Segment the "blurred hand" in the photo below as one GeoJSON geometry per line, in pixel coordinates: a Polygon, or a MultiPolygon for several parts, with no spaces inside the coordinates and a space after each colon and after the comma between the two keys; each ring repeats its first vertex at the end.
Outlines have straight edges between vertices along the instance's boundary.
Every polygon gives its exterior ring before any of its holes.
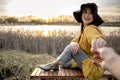
{"type": "Polygon", "coordinates": [[[76,42],[71,42],[71,44],[70,44],[72,47],[72,52],[73,54],[77,54],[77,53],[79,49],[79,44],[76,42]]]}
{"type": "Polygon", "coordinates": [[[97,52],[94,54],[94,58],[97,59],[102,59],[102,62],[97,62],[94,60],[93,62],[94,64],[102,67],[103,69],[108,70],[108,69],[111,65],[113,61],[114,63],[115,58],[116,60],[118,56],[116,53],[113,49],[114,48],[103,47],[101,48],[97,48],[97,52]]]}
{"type": "Polygon", "coordinates": [[[103,38],[100,38],[92,40],[91,47],[91,51],[95,53],[96,51],[97,53],[97,49],[100,48],[105,47],[106,43],[106,42],[103,38]]]}
{"type": "Polygon", "coordinates": [[[113,48],[105,47],[101,47],[103,48],[97,48],[97,53],[94,54],[94,57],[95,59],[99,57],[95,57],[98,56],[102,59],[102,62],[96,62],[96,60],[93,61],[94,64],[101,66],[101,67],[109,72],[115,77],[119,80],[120,80],[120,55],[119,55],[115,52],[113,48]]]}

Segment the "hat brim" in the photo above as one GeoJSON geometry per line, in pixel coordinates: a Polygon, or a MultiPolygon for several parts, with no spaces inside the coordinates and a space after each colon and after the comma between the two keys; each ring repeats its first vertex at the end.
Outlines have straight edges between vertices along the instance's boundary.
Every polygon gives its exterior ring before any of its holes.
{"type": "Polygon", "coordinates": [[[73,12],[73,15],[76,20],[78,23],[82,22],[81,16],[82,14],[80,10],[73,12]]]}
{"type": "Polygon", "coordinates": [[[92,23],[95,25],[99,26],[100,25],[104,22],[100,16],[96,13],[94,14],[93,15],[94,19],[92,23]]]}

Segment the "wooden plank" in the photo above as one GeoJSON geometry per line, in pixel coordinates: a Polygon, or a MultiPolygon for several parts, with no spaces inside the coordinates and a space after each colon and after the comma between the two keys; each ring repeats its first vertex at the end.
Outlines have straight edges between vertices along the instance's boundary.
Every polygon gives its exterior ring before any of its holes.
{"type": "Polygon", "coordinates": [[[58,71],[49,71],[48,76],[52,78],[58,77],[58,71]]]}
{"type": "Polygon", "coordinates": [[[81,71],[73,69],[65,69],[65,73],[66,75],[62,77],[73,78],[81,78],[79,77],[83,78],[84,77],[81,71]]]}
{"type": "Polygon", "coordinates": [[[82,73],[81,71],[73,69],[63,69],[59,70],[58,76],[60,77],[67,78],[72,78],[79,77],[81,74],[82,76],[81,77],[84,77],[82,73]]]}
{"type": "Polygon", "coordinates": [[[62,72],[61,67],[58,72],[58,76],[62,76],[62,72]]]}
{"type": "Polygon", "coordinates": [[[60,75],[58,76],[65,76],[65,72],[64,69],[61,68],[59,71],[60,75]]]}
{"type": "Polygon", "coordinates": [[[70,70],[70,75],[73,76],[74,76],[74,74],[73,70],[70,69],[69,72],[70,70]]]}
{"type": "Polygon", "coordinates": [[[67,75],[65,73],[65,69],[61,69],[62,71],[62,76],[63,76],[67,75]]]}
{"type": "Polygon", "coordinates": [[[69,69],[67,69],[67,71],[69,74],[69,76],[73,76],[71,74],[71,70],[69,69]]]}
{"type": "Polygon", "coordinates": [[[44,74],[44,70],[41,70],[40,76],[44,76],[45,72],[44,74]]]}
{"type": "Polygon", "coordinates": [[[58,71],[52,71],[53,76],[58,76],[58,71]]]}
{"type": "Polygon", "coordinates": [[[36,74],[39,68],[35,68],[32,73],[31,76],[32,77],[34,77],[36,74]]]}
{"type": "Polygon", "coordinates": [[[41,71],[41,69],[39,67],[38,71],[37,71],[35,76],[37,77],[38,76],[39,78],[41,71]]]}
{"type": "Polygon", "coordinates": [[[48,71],[44,71],[44,76],[48,76],[48,71]]]}
{"type": "MultiPolygon", "coordinates": [[[[73,76],[71,74],[72,70],[70,69],[66,69],[66,71],[67,75],[65,76],[73,76]]],[[[74,74],[73,75],[74,77],[74,74]]]]}
{"type": "Polygon", "coordinates": [[[54,73],[53,75],[54,71],[49,71],[48,74],[48,76],[54,76],[54,73]]]}
{"type": "Polygon", "coordinates": [[[57,78],[58,76],[58,71],[43,71],[42,73],[41,71],[40,77],[43,78],[57,78]]]}
{"type": "Polygon", "coordinates": [[[76,71],[76,70],[71,71],[73,72],[74,76],[77,76],[78,75],[76,71]]]}
{"type": "Polygon", "coordinates": [[[76,71],[78,75],[76,76],[84,77],[83,73],[81,71],[77,70],[76,71]]]}
{"type": "Polygon", "coordinates": [[[64,76],[68,76],[70,74],[68,74],[66,69],[62,69],[64,70],[64,76]]]}

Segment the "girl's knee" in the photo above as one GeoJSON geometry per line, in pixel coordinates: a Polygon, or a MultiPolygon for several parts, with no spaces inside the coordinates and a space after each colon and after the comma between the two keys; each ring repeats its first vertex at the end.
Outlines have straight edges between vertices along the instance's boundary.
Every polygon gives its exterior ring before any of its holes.
{"type": "Polygon", "coordinates": [[[66,48],[71,49],[72,47],[70,44],[66,46],[66,48]]]}
{"type": "Polygon", "coordinates": [[[72,46],[70,44],[66,46],[64,51],[66,52],[67,50],[67,52],[70,51],[71,53],[72,49],[72,46]]]}

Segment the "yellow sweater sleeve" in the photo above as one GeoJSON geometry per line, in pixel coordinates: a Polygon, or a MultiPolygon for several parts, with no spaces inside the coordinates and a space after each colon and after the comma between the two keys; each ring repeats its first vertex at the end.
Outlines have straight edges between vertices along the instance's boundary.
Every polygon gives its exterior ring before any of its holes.
{"type": "Polygon", "coordinates": [[[95,25],[91,25],[85,28],[85,33],[89,44],[91,44],[92,40],[98,38],[104,38],[104,36],[98,27],[94,26],[95,25]]]}

